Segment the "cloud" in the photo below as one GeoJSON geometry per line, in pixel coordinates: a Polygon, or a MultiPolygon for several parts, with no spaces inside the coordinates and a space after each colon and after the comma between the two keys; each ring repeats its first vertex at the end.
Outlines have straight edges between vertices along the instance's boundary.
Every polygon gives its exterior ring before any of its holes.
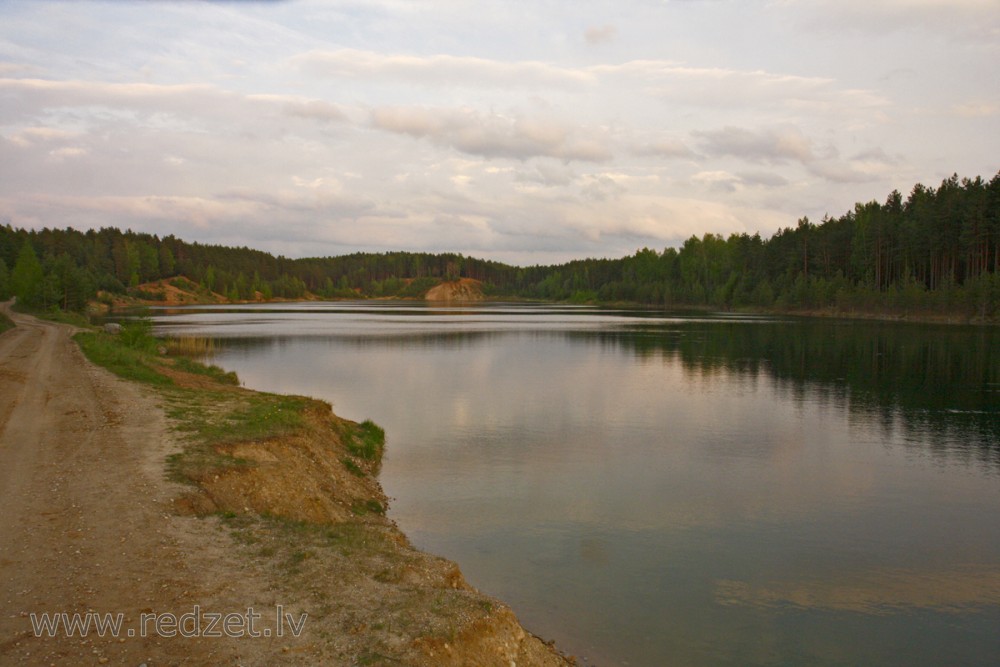
{"type": "Polygon", "coordinates": [[[6,98],[0,110],[0,122],[38,124],[43,118],[50,129],[55,124],[61,124],[63,130],[84,133],[90,127],[110,121],[116,124],[145,125],[162,129],[167,125],[192,127],[209,118],[233,128],[233,119],[243,117],[255,103],[245,96],[229,92],[207,84],[164,85],[143,83],[117,83],[86,81],[0,78],[0,94],[6,98]]]}
{"type": "Polygon", "coordinates": [[[702,171],[692,176],[692,181],[706,185],[712,191],[724,193],[732,193],[737,191],[742,184],[741,179],[735,175],[726,171],[718,170],[716,171],[702,171]]]}
{"type": "Polygon", "coordinates": [[[868,112],[871,108],[884,106],[888,103],[884,97],[872,91],[843,87],[834,79],[827,77],[803,76],[757,70],[748,70],[714,67],[698,67],[665,60],[632,60],[620,64],[595,66],[587,69],[591,74],[602,77],[608,86],[620,82],[649,96],[672,103],[731,109],[735,106],[744,110],[750,107],[781,107],[783,111],[794,109],[811,113],[842,113],[850,110],[868,112]]]}
{"type": "Polygon", "coordinates": [[[738,175],[741,183],[753,186],[757,185],[771,188],[784,186],[789,184],[788,179],[772,171],[753,171],[751,172],[740,172],[738,175]]]}
{"type": "Polygon", "coordinates": [[[514,181],[522,183],[532,183],[550,187],[565,186],[573,183],[576,177],[571,168],[564,163],[542,160],[534,160],[523,169],[516,172],[514,176],[514,181]]]}
{"type": "Polygon", "coordinates": [[[952,105],[951,112],[955,115],[964,118],[985,118],[1000,115],[1000,104],[992,102],[971,102],[969,103],[952,105]]]}
{"type": "Polygon", "coordinates": [[[484,113],[471,109],[432,109],[420,107],[386,107],[372,111],[371,122],[374,127],[389,132],[427,139],[436,144],[448,146],[465,153],[490,158],[510,158],[524,160],[534,157],[552,157],[567,161],[601,162],[612,158],[606,139],[600,132],[582,129],[565,123],[547,119],[484,113]]]}
{"type": "Polygon", "coordinates": [[[352,49],[316,50],[295,56],[290,61],[293,67],[310,74],[324,77],[370,81],[378,79],[392,80],[419,85],[435,84],[462,85],[477,87],[497,86],[523,88],[561,86],[576,87],[593,83],[593,77],[584,70],[560,67],[538,61],[525,61],[507,62],[476,57],[441,54],[425,56],[418,55],[388,54],[352,49]]]}
{"type": "MultiPolygon", "coordinates": [[[[279,111],[290,116],[326,122],[341,122],[349,120],[349,110],[344,106],[313,98],[279,94],[246,94],[227,90],[208,84],[171,85],[143,83],[113,83],[97,81],[68,81],[0,78],[0,93],[6,94],[10,102],[0,114],[10,120],[52,115],[56,110],[72,110],[78,124],[87,118],[114,115],[120,119],[128,117],[134,125],[152,120],[161,126],[166,121],[193,129],[208,120],[229,128],[265,120],[266,115],[279,111]],[[137,116],[133,112],[146,115],[137,116]]],[[[46,132],[67,131],[45,127],[46,132]]]]}
{"type": "Polygon", "coordinates": [[[49,151],[49,155],[59,160],[69,158],[81,157],[88,154],[89,150],[81,147],[68,146],[54,149],[49,151]]]}
{"type": "Polygon", "coordinates": [[[78,136],[77,132],[56,128],[40,126],[33,126],[19,129],[4,137],[8,140],[19,147],[27,147],[44,143],[57,142],[74,139],[78,136]]]}
{"type": "Polygon", "coordinates": [[[816,31],[829,31],[848,30],[883,33],[908,28],[916,28],[938,35],[945,34],[957,38],[991,41],[993,45],[1000,32],[1000,14],[995,0],[881,0],[874,2],[866,0],[774,0],[770,3],[772,8],[789,15],[799,24],[816,31]]]}
{"type": "Polygon", "coordinates": [[[725,194],[729,194],[744,191],[749,187],[777,188],[787,185],[789,181],[784,177],[772,171],[756,171],[733,173],[725,170],[700,171],[691,177],[692,181],[707,187],[711,191],[725,194]]]}
{"type": "MultiPolygon", "coordinates": [[[[606,87],[613,90],[622,89],[627,97],[645,95],[666,101],[707,106],[748,105],[792,105],[811,112],[838,112],[848,108],[862,110],[885,105],[886,99],[872,91],[841,87],[833,78],[803,76],[763,71],[691,66],[680,62],[665,60],[630,60],[623,63],[570,67],[537,61],[508,61],[470,56],[390,54],[351,49],[311,51],[291,57],[290,62],[294,69],[324,78],[352,80],[367,84],[394,82],[419,86],[460,86],[476,88],[492,87],[508,91],[523,90],[586,92],[606,87]]],[[[587,30],[588,43],[600,43],[614,36],[616,30],[612,25],[587,30]]]]}
{"type": "Polygon", "coordinates": [[[839,183],[862,183],[877,180],[878,175],[863,169],[859,169],[857,164],[835,160],[825,160],[809,163],[808,170],[815,175],[823,178],[828,181],[839,183]]]}
{"type": "Polygon", "coordinates": [[[341,219],[351,219],[373,212],[376,208],[375,203],[365,198],[345,194],[339,184],[330,184],[320,180],[309,183],[299,181],[299,187],[293,189],[285,188],[263,191],[254,188],[238,187],[219,194],[218,200],[251,203],[273,211],[320,214],[341,219]]]}
{"type": "Polygon", "coordinates": [[[737,157],[748,161],[770,164],[778,164],[790,161],[808,163],[816,159],[811,142],[801,131],[794,127],[786,127],[768,128],[755,131],[740,127],[728,126],[720,130],[708,131],[698,131],[693,134],[702,140],[701,147],[703,151],[714,157],[727,156],[737,157]]]}
{"type": "MultiPolygon", "coordinates": [[[[755,130],[730,126],[719,130],[693,132],[694,136],[701,138],[701,149],[709,156],[715,158],[732,157],[756,164],[775,165],[798,164],[805,168],[807,172],[831,182],[842,183],[858,183],[872,181],[886,175],[891,162],[882,151],[875,149],[864,152],[849,160],[840,159],[838,148],[831,145],[818,149],[802,131],[793,126],[770,127],[755,130]]],[[[749,182],[740,180],[740,184],[749,182]]]]}
{"type": "Polygon", "coordinates": [[[676,139],[667,138],[652,141],[634,148],[632,153],[642,156],[651,156],[665,158],[693,158],[697,155],[683,142],[676,139]]]}
{"type": "Polygon", "coordinates": [[[248,101],[270,103],[280,106],[284,112],[291,116],[324,122],[347,122],[350,118],[348,111],[341,105],[328,102],[323,100],[283,95],[270,95],[256,94],[247,96],[248,101]]]}
{"type": "Polygon", "coordinates": [[[589,174],[585,176],[582,188],[582,194],[585,199],[593,201],[602,201],[619,199],[626,194],[627,188],[622,184],[623,179],[614,174],[603,173],[599,174],[589,174]]]}
{"type": "Polygon", "coordinates": [[[591,45],[595,45],[612,41],[617,37],[617,28],[609,24],[597,27],[591,27],[586,30],[584,34],[584,38],[587,43],[591,45]]]}
{"type": "Polygon", "coordinates": [[[21,195],[15,200],[8,198],[0,198],[0,209],[19,220],[39,220],[62,219],[79,228],[106,226],[108,220],[128,220],[131,226],[159,225],[168,224],[172,230],[179,225],[202,232],[221,223],[251,219],[254,211],[252,204],[241,202],[228,202],[198,197],[184,196],[71,196],[47,194],[21,195]]]}

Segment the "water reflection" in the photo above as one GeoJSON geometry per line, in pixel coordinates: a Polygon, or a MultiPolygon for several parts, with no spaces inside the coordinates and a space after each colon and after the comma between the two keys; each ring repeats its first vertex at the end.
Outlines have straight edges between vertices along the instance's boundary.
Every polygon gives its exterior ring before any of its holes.
{"type": "MultiPolygon", "coordinates": [[[[571,344],[629,351],[645,362],[680,362],[690,382],[708,382],[717,377],[751,390],[762,377],[772,382],[781,399],[798,403],[813,401],[846,411],[856,420],[879,425],[886,437],[895,439],[897,429],[908,446],[927,448],[936,457],[987,464],[1000,473],[1000,338],[995,329],[853,323],[760,320],[748,327],[746,322],[690,321],[639,327],[623,325],[620,317],[607,317],[582,323],[534,319],[548,312],[540,309],[530,325],[544,327],[532,337],[559,337],[571,344]]],[[[377,329],[366,323],[354,334],[355,321],[332,332],[328,324],[314,324],[303,334],[295,319],[284,323],[297,331],[296,336],[243,336],[226,344],[235,349],[297,344],[304,335],[317,335],[344,348],[393,350],[487,348],[501,336],[525,335],[524,321],[505,322],[501,328],[489,320],[472,323],[487,330],[412,329],[411,324],[379,319],[377,329]]],[[[273,318],[245,317],[233,320],[230,311],[218,314],[239,331],[273,326],[273,318]]],[[[212,326],[216,334],[226,327],[214,319],[199,319],[196,326],[212,326]]],[[[461,310],[454,314],[482,316],[484,312],[461,310]]],[[[180,318],[171,329],[191,323],[180,318]]],[[[489,385],[496,381],[493,376],[480,378],[489,385]]],[[[416,310],[423,316],[439,311],[416,310]]]]}
{"type": "MultiPolygon", "coordinates": [[[[690,373],[706,380],[721,372],[755,380],[763,373],[774,380],[779,394],[794,401],[817,400],[851,412],[856,419],[879,424],[889,437],[901,427],[909,445],[927,444],[935,455],[985,463],[1000,470],[1000,336],[995,329],[863,322],[819,322],[787,321],[780,323],[764,322],[756,325],[713,323],[666,329],[646,328],[597,334],[604,344],[618,345],[644,359],[665,357],[679,360],[690,373]]],[[[568,336],[589,337],[589,333],[575,333],[568,336]]]]}
{"type": "Polygon", "coordinates": [[[284,307],[281,312],[184,312],[162,318],[160,330],[221,336],[216,361],[256,388],[324,397],[345,417],[372,418],[387,429],[387,453],[382,475],[394,516],[417,545],[458,560],[472,582],[511,603],[530,629],[602,664],[990,664],[1000,649],[994,628],[1000,620],[996,563],[1000,561],[998,454],[1000,359],[992,330],[776,320],[493,305],[452,311],[408,305],[284,307]]]}

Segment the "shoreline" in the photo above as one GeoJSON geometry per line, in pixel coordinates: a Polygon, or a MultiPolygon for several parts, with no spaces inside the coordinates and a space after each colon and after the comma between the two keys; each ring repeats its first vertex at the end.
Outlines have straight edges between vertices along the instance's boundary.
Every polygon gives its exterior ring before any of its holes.
{"type": "Polygon", "coordinates": [[[166,298],[159,300],[124,297],[91,302],[87,312],[99,315],[122,309],[149,307],[163,308],[206,305],[248,305],[278,303],[369,301],[376,302],[390,300],[441,305],[460,304],[480,304],[494,302],[509,302],[608,308],[635,309],[651,312],[689,312],[764,315],[824,319],[860,320],[900,323],[940,324],[954,326],[999,326],[1000,321],[983,318],[977,315],[944,314],[926,311],[858,310],[843,310],[837,307],[809,308],[765,308],[749,306],[726,309],[709,305],[676,304],[672,305],[653,305],[636,302],[562,301],[539,300],[513,296],[487,295],[483,292],[481,283],[468,279],[439,284],[422,297],[366,297],[359,294],[351,297],[323,298],[309,292],[300,298],[284,298],[256,299],[232,301],[223,295],[206,291],[192,292],[179,289],[171,283],[171,278],[139,286],[146,293],[160,293],[166,298]]]}
{"type": "MultiPolygon", "coordinates": [[[[438,665],[568,665],[574,662],[523,628],[508,606],[468,585],[456,563],[416,550],[396,524],[385,516],[387,500],[377,477],[381,445],[377,426],[352,422],[334,415],[328,403],[305,397],[276,395],[240,388],[229,375],[185,358],[132,349],[105,333],[85,332],[76,336],[76,343],[92,361],[147,397],[143,409],[164,414],[175,448],[160,463],[160,475],[170,477],[170,522],[196,529],[202,535],[186,557],[196,561],[202,551],[219,548],[219,539],[230,543],[225,552],[245,574],[241,582],[223,581],[216,586],[240,586],[256,606],[279,603],[309,617],[302,637],[283,643],[243,640],[239,653],[244,664],[327,663],[438,665]]],[[[189,655],[191,641],[163,641],[163,650],[177,658],[189,655]]],[[[71,326],[50,323],[41,327],[68,337],[71,326]]],[[[107,608],[98,589],[86,605],[93,608],[107,608]]],[[[211,607],[211,598],[194,597],[193,602],[211,607]]],[[[146,445],[162,450],[163,444],[157,440],[146,445]]]]}

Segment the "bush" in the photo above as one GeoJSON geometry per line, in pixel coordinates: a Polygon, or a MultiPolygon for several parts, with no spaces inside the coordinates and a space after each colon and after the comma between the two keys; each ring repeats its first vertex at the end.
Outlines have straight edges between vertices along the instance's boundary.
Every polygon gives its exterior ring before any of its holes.
{"type": "Polygon", "coordinates": [[[152,322],[147,313],[142,313],[133,319],[123,322],[121,326],[120,339],[122,343],[128,347],[133,349],[152,352],[156,347],[157,343],[156,339],[152,336],[152,322]]]}

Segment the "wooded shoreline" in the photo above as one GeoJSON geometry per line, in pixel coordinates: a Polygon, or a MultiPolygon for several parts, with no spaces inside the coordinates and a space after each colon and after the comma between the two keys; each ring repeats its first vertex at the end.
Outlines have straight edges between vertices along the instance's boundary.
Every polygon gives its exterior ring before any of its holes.
{"type": "Polygon", "coordinates": [[[787,313],[849,313],[931,321],[1000,322],[1000,172],[990,180],[950,177],[935,189],[917,184],[906,198],[894,190],[883,203],[867,202],[836,218],[825,217],[818,225],[804,217],[765,240],[758,234],[694,235],[677,247],[639,249],[634,255],[613,259],[581,259],[554,266],[515,266],[453,253],[384,252],[313,258],[291,259],[257,250],[191,243],[174,237],[107,228],[83,232],[71,229],[26,230],[0,225],[0,299],[14,294],[28,307],[82,312],[93,299],[109,304],[127,298],[149,302],[163,301],[163,292],[152,286],[166,283],[210,301],[269,301],[273,299],[420,298],[441,284],[461,280],[478,281],[485,299],[519,298],[585,304],[634,304],[658,308],[706,307],[721,310],[751,309],[787,313]]]}

